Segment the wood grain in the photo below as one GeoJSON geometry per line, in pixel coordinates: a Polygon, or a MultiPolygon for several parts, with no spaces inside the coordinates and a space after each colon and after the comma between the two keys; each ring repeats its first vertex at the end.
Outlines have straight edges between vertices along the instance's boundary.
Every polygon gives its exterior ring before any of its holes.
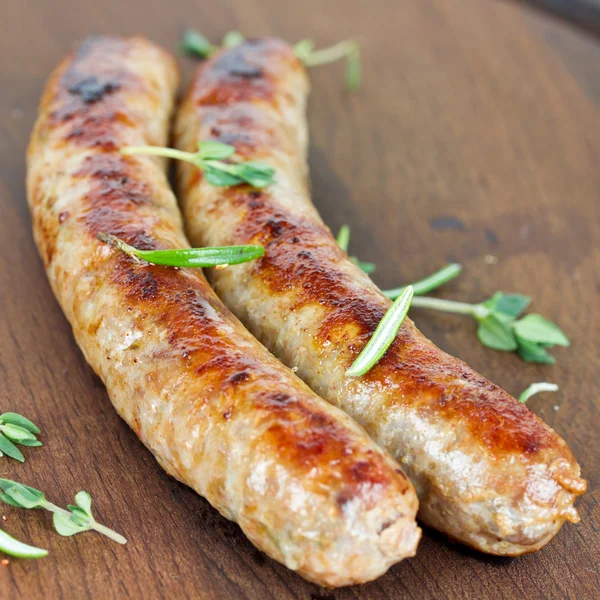
{"type": "MultiPolygon", "coordinates": [[[[0,596],[15,598],[273,598],[328,599],[438,598],[442,599],[597,598],[600,587],[600,431],[598,331],[600,288],[600,47],[568,27],[515,5],[479,0],[424,0],[417,2],[310,0],[300,3],[271,0],[208,2],[147,0],[131,3],[115,0],[68,2],[4,0],[0,40],[3,80],[0,102],[0,345],[0,410],[17,410],[42,426],[44,448],[28,449],[24,466],[1,458],[0,474],[43,488],[52,500],[65,505],[80,488],[92,492],[99,520],[127,535],[130,544],[122,548],[92,533],[64,540],[53,533],[46,514],[6,508],[4,528],[19,538],[50,549],[49,558],[34,562],[14,560],[0,571],[0,596]],[[386,287],[422,277],[451,259],[465,264],[465,274],[441,293],[445,297],[476,301],[498,289],[527,293],[536,300],[532,308],[558,322],[573,339],[572,349],[556,351],[557,366],[527,365],[514,356],[483,349],[475,341],[474,324],[460,317],[413,311],[418,326],[442,348],[466,361],[515,395],[535,380],[558,382],[561,393],[534,397],[529,405],[568,441],[590,482],[590,491],[578,502],[582,524],[566,526],[542,552],[517,559],[491,559],[451,544],[434,532],[426,532],[417,557],[393,568],[387,575],[366,586],[332,592],[312,586],[255,550],[239,531],[190,490],[168,478],[111,407],[103,387],[85,363],[50,290],[32,241],[24,188],[24,152],[45,78],[74,40],[94,32],[145,35],[173,50],[184,26],[195,26],[214,39],[234,27],[252,35],[275,34],[293,40],[312,35],[322,45],[360,33],[364,59],[364,86],[355,96],[345,94],[340,65],[314,70],[309,115],[312,135],[311,166],[315,200],[329,226],[352,225],[352,251],[379,264],[375,279],[386,287]]],[[[193,62],[181,61],[188,75],[193,62]]]]}

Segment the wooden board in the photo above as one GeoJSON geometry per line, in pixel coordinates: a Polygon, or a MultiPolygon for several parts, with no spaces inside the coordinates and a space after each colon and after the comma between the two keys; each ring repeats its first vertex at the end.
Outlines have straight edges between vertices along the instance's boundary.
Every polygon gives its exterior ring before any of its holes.
{"type": "MultiPolygon", "coordinates": [[[[54,502],[65,505],[80,488],[92,492],[99,520],[128,536],[126,548],[91,533],[64,540],[53,533],[47,514],[6,509],[5,529],[22,539],[51,549],[50,557],[36,562],[16,561],[0,569],[0,598],[154,598],[261,599],[440,598],[444,599],[597,598],[600,590],[600,437],[598,328],[600,301],[600,46],[573,28],[519,6],[490,0],[350,1],[229,0],[225,2],[89,0],[3,0],[0,42],[3,78],[0,99],[0,345],[0,410],[17,410],[42,426],[44,448],[27,450],[26,464],[0,459],[0,474],[43,488],[54,502]],[[351,35],[361,35],[365,84],[355,96],[345,93],[340,65],[314,70],[309,115],[312,136],[311,165],[315,200],[329,226],[352,225],[352,251],[378,264],[375,280],[386,287],[420,278],[453,259],[465,264],[465,274],[442,291],[443,297],[479,301],[498,289],[529,294],[536,300],[532,308],[559,323],[572,338],[572,349],[556,351],[557,366],[527,365],[514,356],[480,348],[472,322],[462,317],[412,311],[417,324],[440,345],[516,395],[534,380],[559,383],[560,394],[534,397],[529,405],[569,442],[590,482],[590,491],[578,502],[582,524],[565,526],[555,540],[538,554],[516,559],[489,558],[449,543],[440,535],[426,530],[418,555],[367,586],[332,592],[312,586],[254,549],[235,525],[220,517],[202,498],[165,475],[150,454],[113,410],[103,387],[83,359],[49,287],[32,241],[24,188],[24,152],[45,78],[73,41],[93,32],[145,35],[173,50],[184,26],[195,26],[215,40],[234,27],[250,35],[277,34],[293,41],[311,35],[321,46],[351,35]]],[[[188,75],[193,61],[181,61],[188,75]]]]}

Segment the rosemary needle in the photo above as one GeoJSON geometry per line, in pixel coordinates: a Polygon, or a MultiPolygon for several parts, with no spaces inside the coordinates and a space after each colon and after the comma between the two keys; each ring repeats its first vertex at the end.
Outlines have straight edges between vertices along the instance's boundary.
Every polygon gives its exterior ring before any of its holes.
{"type": "Polygon", "coordinates": [[[378,363],[394,340],[407,313],[414,293],[412,286],[407,286],[401,294],[386,313],[376,329],[373,335],[365,347],[351,366],[346,372],[346,375],[358,377],[363,375],[369,371],[374,365],[378,363]]]}
{"type": "Polygon", "coordinates": [[[261,246],[255,245],[195,248],[168,249],[156,250],[140,250],[128,244],[116,236],[100,232],[97,236],[99,240],[108,244],[130,256],[137,261],[143,260],[150,263],[163,266],[201,268],[240,264],[263,256],[266,250],[261,246]]]}

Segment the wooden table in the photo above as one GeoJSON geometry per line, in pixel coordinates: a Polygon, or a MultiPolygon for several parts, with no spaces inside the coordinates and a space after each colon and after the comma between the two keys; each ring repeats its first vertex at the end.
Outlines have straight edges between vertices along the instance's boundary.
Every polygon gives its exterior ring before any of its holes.
{"type": "MultiPolygon", "coordinates": [[[[600,448],[598,327],[600,302],[600,45],[573,28],[522,7],[491,0],[347,1],[230,0],[226,2],[89,0],[3,0],[0,42],[3,78],[0,100],[0,307],[0,410],[14,410],[29,416],[43,428],[44,448],[28,450],[25,465],[0,458],[0,474],[39,486],[57,503],[66,505],[80,488],[92,492],[99,520],[127,535],[126,548],[91,533],[64,540],[53,533],[47,514],[6,508],[4,528],[21,539],[50,549],[48,558],[35,562],[13,560],[0,568],[1,598],[161,598],[260,599],[439,598],[443,599],[598,598],[600,594],[600,448]],[[361,35],[365,83],[355,96],[345,93],[340,65],[314,70],[309,115],[312,134],[311,167],[316,204],[334,231],[344,222],[352,225],[352,250],[379,265],[375,280],[386,287],[416,279],[454,259],[465,265],[465,273],[442,291],[443,297],[479,301],[497,290],[525,292],[534,298],[533,309],[558,322],[573,340],[571,349],[556,351],[557,366],[527,365],[515,356],[484,349],[476,341],[474,323],[462,317],[412,311],[418,325],[444,349],[466,361],[515,395],[535,380],[557,382],[561,393],[534,397],[528,404],[569,442],[590,482],[590,490],[578,503],[582,524],[565,526],[554,541],[539,553],[514,560],[481,556],[426,530],[418,555],[369,585],[333,592],[317,588],[256,551],[238,530],[189,489],[169,478],[111,407],[102,384],[83,360],[49,287],[31,238],[24,186],[26,145],[45,78],[74,40],[93,32],[142,33],[173,51],[184,26],[198,27],[215,40],[234,27],[250,35],[277,34],[294,41],[309,35],[324,45],[351,35],[361,35]]],[[[193,61],[181,60],[187,74],[193,61]]]]}

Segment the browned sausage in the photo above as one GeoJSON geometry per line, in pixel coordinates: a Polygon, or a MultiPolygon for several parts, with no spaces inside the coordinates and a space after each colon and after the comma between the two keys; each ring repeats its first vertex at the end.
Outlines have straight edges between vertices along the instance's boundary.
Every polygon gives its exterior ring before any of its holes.
{"type": "Polygon", "coordinates": [[[168,184],[163,163],[146,157],[123,157],[118,150],[125,145],[165,144],[178,76],[174,62],[165,52],[141,38],[126,39],[102,37],[88,39],[63,61],[47,83],[28,153],[28,193],[36,240],[52,286],[87,360],[105,383],[113,404],[168,473],[195,489],[226,517],[235,520],[255,546],[310,580],[332,587],[371,580],[403,557],[414,555],[420,533],[415,522],[417,502],[414,490],[398,466],[350,418],[320,398],[264,349],[220,302],[199,270],[173,269],[136,262],[95,239],[99,231],[115,235],[142,249],[188,247],[176,202],[168,184]]]}
{"type": "Polygon", "coordinates": [[[211,272],[209,276],[221,299],[268,348],[322,396],[345,411],[367,429],[371,436],[397,458],[415,485],[420,499],[420,517],[424,522],[475,548],[494,554],[515,555],[536,550],[554,536],[565,520],[578,521],[573,500],[586,489],[578,464],[563,440],[523,405],[460,361],[439,350],[407,319],[392,346],[375,368],[361,378],[346,377],[345,372],[364,346],[391,303],[343,253],[311,204],[306,176],[307,141],[305,107],[308,88],[306,73],[288,45],[273,39],[250,41],[218,55],[199,68],[178,114],[176,140],[179,148],[192,151],[199,140],[214,139],[234,145],[241,158],[264,161],[276,169],[276,183],[259,192],[242,186],[226,189],[209,186],[194,167],[180,163],[180,189],[187,229],[193,243],[206,245],[252,243],[265,244],[267,252],[263,259],[234,269],[211,272]]]}

